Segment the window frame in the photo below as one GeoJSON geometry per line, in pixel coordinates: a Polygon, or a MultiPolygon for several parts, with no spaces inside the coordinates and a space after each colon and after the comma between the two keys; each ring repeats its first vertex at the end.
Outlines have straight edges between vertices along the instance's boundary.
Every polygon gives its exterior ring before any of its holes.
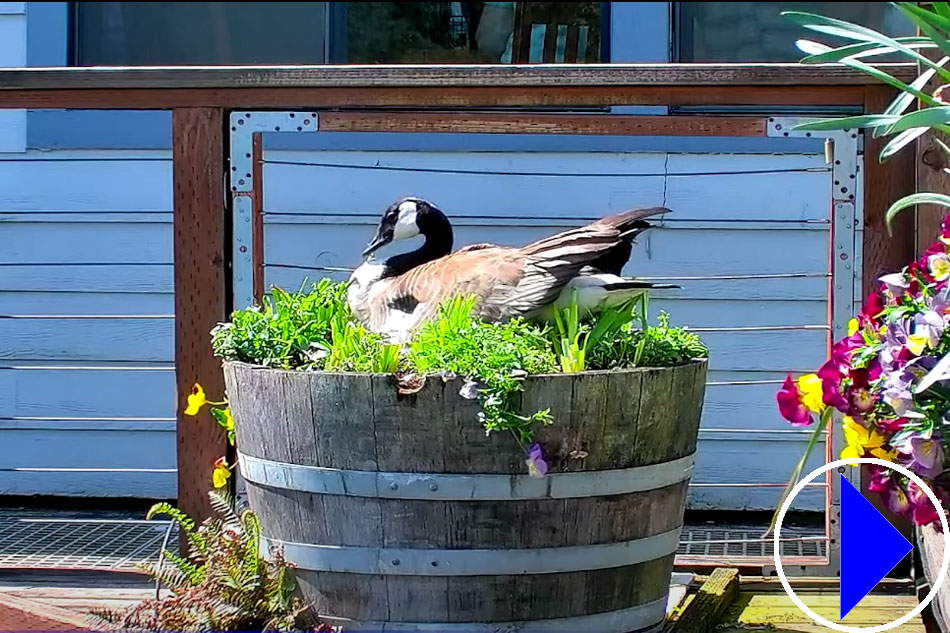
{"type": "MultiPolygon", "coordinates": [[[[703,151],[771,152],[773,139],[727,139],[675,137],[629,138],[607,136],[442,134],[438,135],[368,133],[358,135],[328,132],[320,135],[283,135],[268,142],[268,147],[293,149],[391,151],[703,151]]],[[[171,116],[169,111],[31,110],[27,114],[27,148],[43,150],[171,150],[171,116]]],[[[674,2],[607,2],[603,42],[605,58],[615,63],[664,63],[672,60],[675,39],[674,2]]],[[[61,67],[71,65],[71,32],[75,27],[70,16],[70,2],[45,2],[27,1],[27,65],[33,67],[61,67]]],[[[667,107],[612,107],[612,112],[620,114],[667,114],[667,107]]],[[[334,31],[345,25],[345,12],[332,3],[328,18],[330,29],[334,31]]],[[[335,52],[330,38],[329,59],[339,59],[339,43],[335,52]]]]}

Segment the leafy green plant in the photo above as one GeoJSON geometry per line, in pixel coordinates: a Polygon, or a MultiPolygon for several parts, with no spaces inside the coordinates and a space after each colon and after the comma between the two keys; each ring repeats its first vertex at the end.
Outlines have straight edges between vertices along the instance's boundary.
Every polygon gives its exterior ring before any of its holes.
{"type": "MultiPolygon", "coordinates": [[[[658,328],[648,327],[646,294],[596,315],[581,315],[575,297],[567,308],[557,311],[553,328],[516,318],[504,323],[486,323],[473,316],[475,298],[458,297],[441,306],[436,317],[420,325],[406,349],[386,344],[382,336],[369,332],[355,320],[345,302],[346,284],[322,280],[308,292],[289,293],[276,288],[263,307],[235,311],[230,323],[219,325],[212,333],[213,348],[218,357],[285,369],[395,373],[402,370],[421,376],[450,373],[470,379],[465,391],[478,399],[482,407],[481,419],[488,431],[510,431],[523,445],[531,441],[536,425],[552,423],[548,409],[522,416],[519,397],[526,375],[561,371],[566,372],[651,365],[667,366],[706,356],[706,349],[693,333],[670,327],[664,319],[658,328]]],[[[189,409],[195,412],[207,401],[197,385],[198,392],[189,397],[189,409]]],[[[234,429],[229,413],[213,412],[220,425],[234,429]]],[[[225,479],[225,471],[218,469],[220,481],[225,479]]]]}
{"type": "MultiPolygon", "coordinates": [[[[798,40],[797,46],[808,55],[801,62],[805,64],[838,62],[861,71],[903,92],[882,113],[814,121],[797,126],[798,130],[833,130],[857,128],[871,128],[874,137],[892,137],[880,152],[879,160],[885,161],[931,129],[950,134],[950,103],[943,97],[950,79],[950,71],[945,67],[950,59],[950,3],[933,1],[928,7],[909,2],[891,3],[920,30],[921,36],[893,38],[872,29],[844,21],[802,12],[783,12],[784,16],[809,30],[847,40],[848,44],[835,48],[810,40],[798,40]],[[902,55],[927,68],[913,82],[907,84],[880,68],[876,68],[863,60],[895,53],[902,55]],[[922,53],[927,49],[938,50],[944,55],[938,60],[932,60],[922,53]],[[936,77],[940,86],[928,93],[925,87],[936,77]],[[920,109],[906,114],[909,107],[919,101],[920,109]]],[[[950,207],[950,195],[923,192],[904,197],[893,203],[885,215],[889,229],[896,214],[905,209],[922,203],[950,207]]],[[[950,147],[938,140],[937,145],[950,157],[950,147]]]]}
{"type": "Polygon", "coordinates": [[[697,334],[685,328],[671,326],[669,322],[669,314],[661,311],[658,317],[658,324],[644,329],[633,328],[631,322],[608,338],[604,338],[590,351],[589,362],[592,369],[609,369],[640,366],[651,367],[665,367],[683,364],[694,359],[707,358],[708,350],[697,334]]]}
{"type": "Polygon", "coordinates": [[[311,291],[290,293],[275,286],[263,305],[233,312],[230,323],[221,324],[211,332],[214,352],[218,357],[282,369],[387,372],[393,371],[398,359],[398,347],[386,345],[381,335],[368,332],[354,320],[345,299],[346,284],[324,279],[312,286],[311,291]]]}
{"type": "MultiPolygon", "coordinates": [[[[554,312],[554,331],[553,341],[561,369],[565,373],[586,371],[588,365],[587,359],[591,351],[606,342],[615,340],[623,329],[630,331],[631,324],[638,318],[641,332],[649,328],[646,316],[647,297],[645,293],[618,306],[608,308],[594,317],[580,314],[575,293],[568,306],[554,312]],[[642,311],[637,311],[638,305],[642,311]]],[[[640,362],[638,353],[631,361],[631,366],[635,366],[640,362]]],[[[638,347],[642,352],[642,344],[638,347]]]]}
{"type": "Polygon", "coordinates": [[[548,424],[552,422],[549,410],[538,411],[528,416],[520,415],[517,395],[522,391],[524,377],[530,374],[549,373],[557,370],[556,360],[543,327],[518,319],[498,324],[486,323],[473,316],[475,298],[457,297],[441,307],[437,317],[423,324],[416,333],[409,346],[408,362],[417,373],[425,375],[447,372],[474,379],[483,385],[477,396],[482,406],[484,424],[487,431],[502,430],[511,431],[521,444],[530,443],[536,423],[548,424]]]}
{"type": "Polygon", "coordinates": [[[332,631],[331,627],[306,621],[305,604],[293,595],[294,585],[287,573],[288,566],[280,551],[274,550],[268,559],[260,554],[261,527],[257,516],[248,509],[239,515],[232,510],[230,498],[222,492],[211,491],[211,503],[218,516],[207,519],[199,526],[182,511],[166,503],[155,504],[149,511],[148,518],[164,515],[178,523],[193,552],[191,556],[182,556],[167,550],[163,553],[164,564],[143,566],[143,571],[166,587],[171,595],[141,602],[127,609],[94,611],[91,615],[102,625],[125,631],[256,631],[271,632],[332,631]]]}

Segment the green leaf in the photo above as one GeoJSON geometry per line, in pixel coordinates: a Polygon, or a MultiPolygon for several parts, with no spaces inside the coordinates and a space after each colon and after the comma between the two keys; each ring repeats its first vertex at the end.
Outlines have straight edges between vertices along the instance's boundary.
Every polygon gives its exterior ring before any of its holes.
{"type": "MultiPolygon", "coordinates": [[[[825,52],[811,55],[801,60],[801,63],[812,64],[839,62],[847,57],[862,58],[887,54],[895,52],[894,48],[881,46],[872,42],[862,42],[864,43],[853,44],[831,49],[825,52]]],[[[937,47],[929,38],[921,37],[894,38],[909,48],[918,49],[928,49],[937,47]]]]}
{"type": "Polygon", "coordinates": [[[214,420],[222,427],[227,429],[229,425],[227,416],[224,410],[217,408],[210,408],[210,412],[214,420]]]}
{"type": "Polygon", "coordinates": [[[902,132],[888,142],[886,146],[881,151],[879,157],[879,162],[884,162],[903,148],[931,129],[928,127],[920,127],[907,130],[902,132]]]}
{"type": "Polygon", "coordinates": [[[932,5],[936,13],[940,16],[946,19],[950,22],[950,5],[946,2],[933,2],[932,5]]]}
{"type": "Polygon", "coordinates": [[[853,40],[876,43],[880,45],[893,48],[898,51],[928,67],[936,69],[938,74],[950,82],[950,72],[939,67],[931,60],[893,38],[868,28],[844,21],[808,13],[791,11],[782,13],[782,15],[808,29],[822,33],[853,40]]]}
{"type": "Polygon", "coordinates": [[[768,528],[763,536],[764,539],[774,529],[781,507],[799,481],[812,451],[817,443],[818,438],[822,435],[830,419],[833,410],[830,407],[825,409],[819,418],[819,422],[815,426],[806,446],[804,453],[793,470],[788,483],[784,489],[776,505],[776,509],[772,517],[768,528]]]}
{"type": "Polygon", "coordinates": [[[910,195],[903,198],[894,203],[886,212],[885,217],[888,233],[891,234],[892,224],[893,219],[901,211],[907,208],[915,206],[919,204],[932,204],[945,207],[950,207],[950,196],[942,194],[925,192],[910,195]]]}
{"type": "MultiPolygon", "coordinates": [[[[897,96],[894,100],[883,113],[886,115],[900,115],[915,101],[915,95],[911,92],[904,92],[897,96]]],[[[921,90],[931,79],[935,75],[935,70],[929,69],[920,75],[910,86],[916,90],[921,90]]],[[[887,126],[879,126],[874,128],[873,135],[876,138],[884,134],[889,134],[887,126]]],[[[945,65],[950,59],[950,57],[945,57],[936,63],[941,66],[945,65]]]]}
{"type": "MultiPolygon", "coordinates": [[[[931,96],[912,86],[875,67],[853,58],[843,58],[840,63],[865,73],[878,80],[902,91],[911,93],[926,104],[936,106],[941,104],[931,96]]],[[[799,40],[795,43],[799,49],[808,54],[822,53],[833,49],[826,45],[809,40],[799,40]]]]}
{"type": "MultiPolygon", "coordinates": [[[[897,8],[912,22],[919,28],[922,33],[928,37],[946,54],[950,55],[950,41],[935,28],[934,22],[946,21],[938,15],[932,12],[916,6],[912,6],[908,3],[896,3],[897,8]]],[[[944,25],[942,28],[947,29],[944,25]]]]}
{"type": "Polygon", "coordinates": [[[897,123],[901,117],[896,115],[872,114],[838,118],[826,119],[804,123],[795,126],[793,129],[797,131],[822,131],[872,127],[884,125],[891,125],[897,123]]]}
{"type": "MultiPolygon", "coordinates": [[[[917,5],[917,3],[901,2],[895,3],[896,7],[907,15],[907,11],[913,13],[920,19],[926,21],[928,25],[934,28],[941,29],[946,32],[950,32],[950,16],[941,15],[938,11],[930,11],[917,5]]],[[[946,3],[934,3],[936,9],[936,4],[940,4],[946,7],[946,3]]]]}
{"type": "Polygon", "coordinates": [[[920,110],[903,115],[887,129],[889,133],[896,133],[913,128],[923,127],[930,128],[950,123],[950,106],[938,106],[920,110]]]}

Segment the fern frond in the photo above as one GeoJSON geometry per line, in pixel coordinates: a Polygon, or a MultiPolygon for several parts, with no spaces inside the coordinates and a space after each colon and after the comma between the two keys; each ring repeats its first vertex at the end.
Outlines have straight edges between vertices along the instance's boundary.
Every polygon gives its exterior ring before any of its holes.
{"type": "Polygon", "coordinates": [[[233,509],[232,498],[230,494],[224,490],[213,490],[209,492],[209,497],[212,508],[221,518],[226,529],[238,529],[241,523],[240,519],[233,509]]]}
{"type": "Polygon", "coordinates": [[[198,565],[185,557],[166,549],[163,554],[164,560],[172,564],[177,571],[180,572],[190,585],[196,586],[201,584],[205,575],[206,564],[198,565]]]}
{"type": "Polygon", "coordinates": [[[161,502],[152,506],[146,515],[146,519],[149,520],[161,515],[167,516],[176,522],[184,533],[190,544],[199,552],[204,555],[207,555],[208,551],[207,543],[196,528],[195,522],[185,513],[179,509],[165,502],[161,502]]]}

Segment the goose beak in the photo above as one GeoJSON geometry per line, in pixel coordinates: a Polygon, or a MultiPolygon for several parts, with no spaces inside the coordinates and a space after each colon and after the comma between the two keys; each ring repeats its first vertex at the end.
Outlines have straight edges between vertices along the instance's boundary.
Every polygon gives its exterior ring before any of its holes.
{"type": "Polygon", "coordinates": [[[363,251],[362,255],[364,259],[368,258],[370,255],[390,242],[392,238],[388,238],[378,233],[363,251]]]}

